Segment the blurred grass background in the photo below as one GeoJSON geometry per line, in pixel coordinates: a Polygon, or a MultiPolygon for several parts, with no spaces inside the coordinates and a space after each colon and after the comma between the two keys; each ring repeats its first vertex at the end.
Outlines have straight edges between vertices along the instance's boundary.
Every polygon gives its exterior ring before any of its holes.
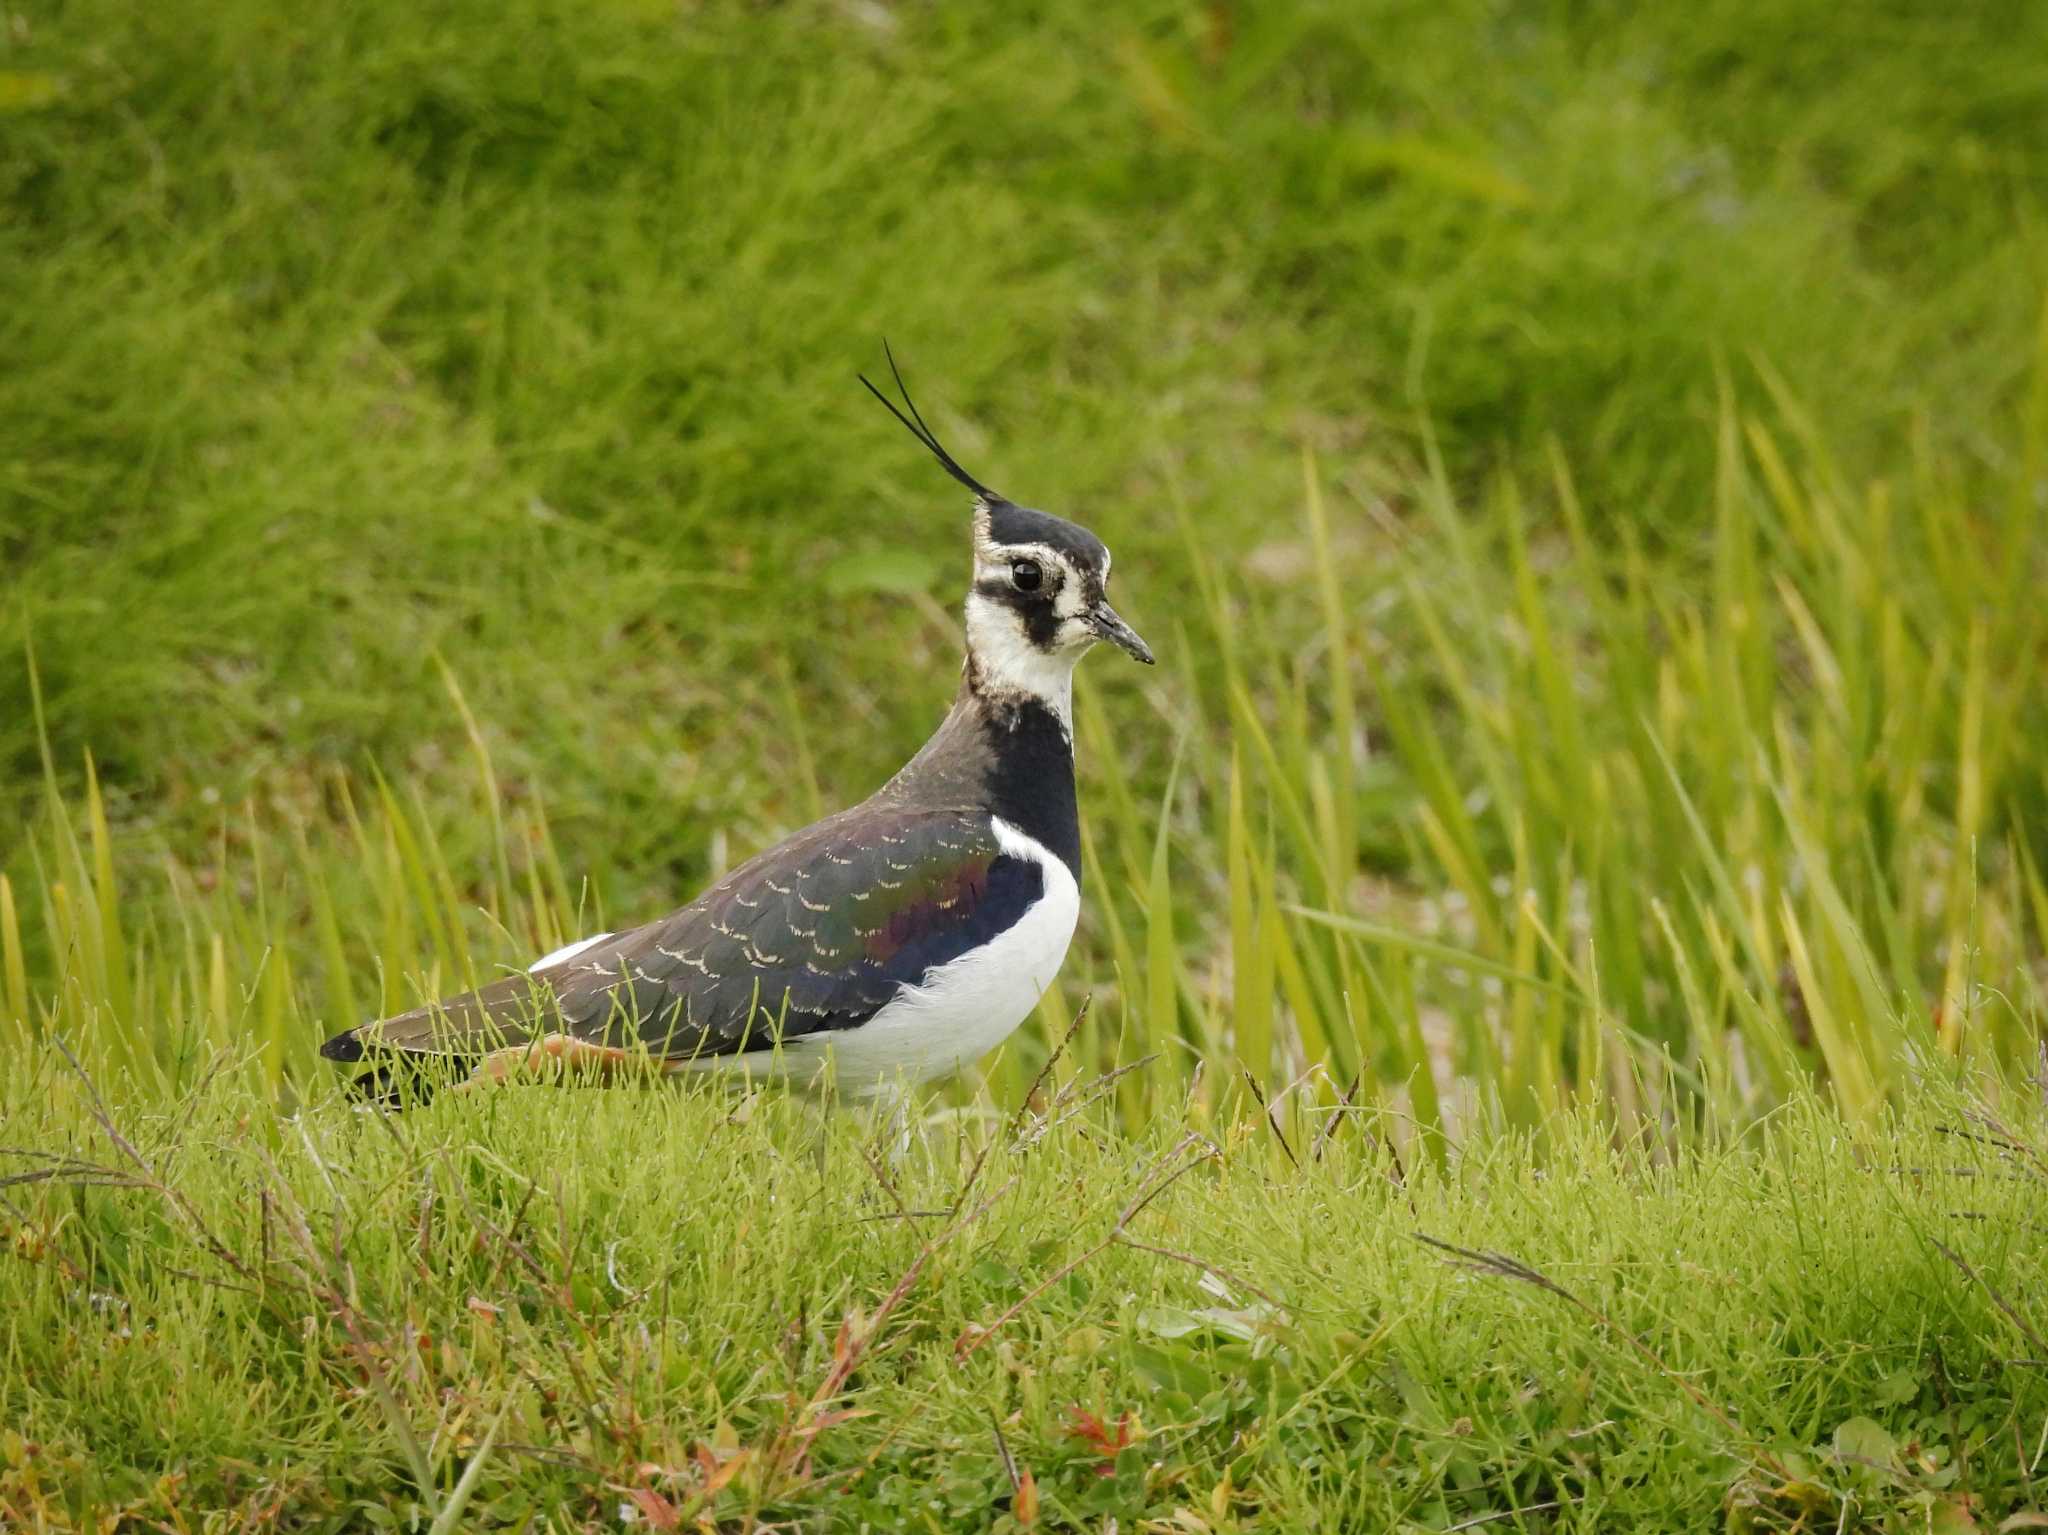
{"type": "MultiPolygon", "coordinates": [[[[1314,1064],[1434,1126],[1462,1103],[1529,1120],[1581,1099],[1670,1126],[1703,1105],[1748,1115],[1811,1075],[1862,1116],[1940,1057],[2026,1070],[2040,1034],[2048,888],[2046,247],[2048,20],[2038,7],[1780,6],[1149,4],[1135,6],[364,4],[313,22],[246,0],[141,7],[36,2],[0,13],[0,1020],[24,1040],[54,1028],[176,1083],[201,1039],[250,1042],[271,1085],[305,1075],[322,1032],[588,925],[666,910],[716,870],[881,780],[926,734],[951,693],[966,526],[958,495],[853,384],[890,336],[935,422],[971,468],[1013,496],[1085,519],[1118,550],[1121,600],[1166,661],[1156,678],[1101,658],[1084,668],[1081,725],[1090,912],[1048,1028],[1089,988],[1100,999],[1082,1059],[1165,1058],[1126,1084],[1134,1120],[1204,1061],[1203,1092],[1228,1096],[1239,1065],[1275,1088],[1314,1064]]],[[[1036,1035],[994,1068],[1020,1087],[1044,1047],[1036,1035]]]]}

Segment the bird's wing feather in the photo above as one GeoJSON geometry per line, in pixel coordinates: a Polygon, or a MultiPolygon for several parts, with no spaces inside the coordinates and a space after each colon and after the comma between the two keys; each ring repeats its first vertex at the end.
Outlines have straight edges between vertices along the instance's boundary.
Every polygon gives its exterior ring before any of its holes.
{"type": "Polygon", "coordinates": [[[559,1032],[611,1047],[643,1046],[667,1059],[727,1055],[865,1021],[930,970],[984,944],[1011,925],[1045,890],[1039,864],[1004,852],[984,816],[964,810],[882,809],[871,805],[819,823],[737,869],[689,906],[664,919],[613,935],[559,962],[375,1023],[329,1043],[353,1045],[336,1058],[356,1059],[363,1046],[469,1055],[559,1032]]]}

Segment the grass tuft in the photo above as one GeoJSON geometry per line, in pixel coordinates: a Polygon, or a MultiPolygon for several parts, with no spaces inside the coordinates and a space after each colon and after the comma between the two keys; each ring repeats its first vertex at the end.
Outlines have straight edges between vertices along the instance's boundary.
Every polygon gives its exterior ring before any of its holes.
{"type": "Polygon", "coordinates": [[[1300,1093],[1214,1133],[1164,1116],[1132,1138],[1118,1130],[1115,1086],[1084,1072],[1028,1109],[924,1118],[905,1157],[885,1159],[893,1128],[772,1094],[534,1087],[446,1097],[399,1118],[310,1103],[265,1137],[247,1128],[272,1112],[255,1079],[226,1065],[168,1115],[112,1103],[89,1075],[37,1050],[0,1090],[0,1183],[11,1252],[0,1272],[0,1508],[21,1528],[66,1529],[86,1515],[172,1523],[207,1508],[292,1528],[387,1517],[447,1528],[510,1528],[541,1509],[562,1529],[616,1525],[622,1503],[658,1527],[817,1523],[1068,1528],[1199,1519],[1209,1528],[1449,1526],[1547,1515],[1560,1528],[1873,1528],[2029,1514],[2048,1394],[2038,1363],[2040,1253],[2025,1235],[2048,1156],[2039,1114],[1993,1118],[1944,1088],[1860,1131],[1809,1095],[1745,1132],[1671,1151],[1581,1110],[1454,1144],[1443,1161],[1403,1159],[1390,1110],[1323,1110],[1300,1093]]]}

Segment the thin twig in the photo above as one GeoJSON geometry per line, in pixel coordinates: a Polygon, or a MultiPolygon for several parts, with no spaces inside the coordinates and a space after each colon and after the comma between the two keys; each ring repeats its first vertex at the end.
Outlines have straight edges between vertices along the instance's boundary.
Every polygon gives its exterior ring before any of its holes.
{"type": "Polygon", "coordinates": [[[188,1199],[159,1176],[152,1165],[116,1126],[94,1082],[78,1057],[61,1037],[52,1035],[53,1041],[79,1077],[88,1094],[90,1111],[118,1150],[135,1165],[142,1175],[141,1183],[157,1194],[188,1223],[207,1251],[251,1283],[260,1283],[260,1276],[215,1234],[188,1199]]]}
{"type": "Polygon", "coordinates": [[[1014,1492],[1020,1485],[1020,1478],[1014,1457],[1008,1445],[993,1407],[987,1409],[1000,1462],[1014,1492]]]}
{"type": "Polygon", "coordinates": [[[1264,1093],[1256,1079],[1248,1068],[1241,1068],[1244,1079],[1260,1106],[1265,1119],[1292,1165],[1299,1171],[1301,1164],[1274,1115],[1273,1108],[1269,1105],[1264,1093]]]}
{"type": "Polygon", "coordinates": [[[2037,1177],[2048,1175],[2048,1162],[2031,1146],[1987,1108],[1978,1106],[1964,1110],[1966,1115],[1997,1137],[2008,1151],[2016,1154],[2031,1166],[2037,1177]]]}
{"type": "Polygon", "coordinates": [[[97,1164],[83,1164],[80,1159],[69,1154],[28,1148],[0,1147],[0,1156],[11,1156],[53,1163],[91,1165],[97,1164]]]}
{"type": "Polygon", "coordinates": [[[1064,1054],[1091,1012],[1093,999],[1091,993],[1084,997],[1068,1027],[1055,1047],[1049,1054],[1018,1105],[1009,1128],[1013,1137],[1020,1129],[1033,1100],[1064,1054]]]}
{"type": "MultiPolygon", "coordinates": [[[[511,1228],[501,1230],[480,1211],[459,1183],[456,1190],[464,1202],[471,1220],[488,1236],[495,1239],[501,1250],[499,1258],[486,1277],[483,1288],[490,1289],[502,1267],[506,1255],[516,1257],[546,1293],[555,1293],[555,1282],[544,1267],[512,1234],[511,1228]]],[[[528,1191],[529,1200],[537,1184],[530,1184],[528,1191]]],[[[526,1201],[519,1207],[523,1214],[526,1201]]]]}
{"type": "Polygon", "coordinates": [[[1136,1216],[1183,1175],[1210,1158],[1220,1155],[1217,1147],[1199,1132],[1190,1131],[1154,1163],[1133,1199],[1120,1212],[1110,1231],[1098,1242],[1053,1272],[986,1326],[968,1329],[956,1342],[954,1352],[956,1362],[965,1360],[1040,1295],[1112,1245],[1136,1216]],[[1163,1177],[1157,1176],[1158,1169],[1178,1158],[1183,1151],[1199,1141],[1207,1148],[1163,1177]]]}
{"type": "Polygon", "coordinates": [[[2048,1342],[2032,1324],[1962,1256],[1935,1238],[1928,1237],[1933,1246],[1969,1279],[1981,1287],[1999,1309],[2034,1347],[2040,1354],[2048,1354],[2048,1342]]]}
{"type": "MultiPolygon", "coordinates": [[[[417,1491],[438,1517],[439,1503],[430,1462],[368,1334],[362,1314],[349,1298],[357,1287],[345,1261],[336,1257],[332,1271],[322,1260],[319,1247],[298,1208],[280,1201],[281,1224],[301,1252],[301,1275],[309,1290],[326,1306],[343,1327],[366,1382],[383,1413],[415,1479],[417,1491]]],[[[282,1173],[265,1152],[264,1159],[282,1187],[282,1173]]]]}
{"type": "Polygon", "coordinates": [[[783,1425],[767,1453],[763,1487],[774,1488],[783,1477],[785,1464],[791,1473],[801,1474],[808,1451],[808,1441],[816,1433],[811,1423],[824,1405],[839,1394],[891,1315],[908,1297],[931,1258],[949,1240],[975,1223],[1017,1184],[1013,1177],[944,1231],[926,1241],[873,1314],[857,1329],[842,1323],[843,1347],[835,1346],[834,1362],[806,1404],[783,1425]]]}
{"type": "Polygon", "coordinates": [[[145,1176],[154,1179],[154,1175],[150,1165],[114,1124],[94,1083],[78,1058],[61,1036],[52,1035],[53,1042],[69,1063],[86,1088],[90,1099],[89,1109],[116,1147],[142,1170],[145,1176]]]}
{"type": "Polygon", "coordinates": [[[1782,1480],[1793,1480],[1790,1471],[1770,1449],[1740,1427],[1733,1417],[1641,1340],[1594,1307],[1540,1271],[1508,1255],[1461,1247],[1418,1232],[1413,1234],[1419,1242],[1456,1258],[1459,1266],[1473,1272],[1518,1280],[1558,1297],[1616,1335],[1660,1373],[1684,1391],[1695,1404],[1719,1422],[1731,1435],[1747,1444],[1763,1464],[1782,1480]]]}
{"type": "Polygon", "coordinates": [[[1320,1163],[1326,1144],[1333,1135],[1335,1128],[1351,1114],[1356,1093],[1362,1082],[1364,1069],[1361,1065],[1350,1083],[1343,1091],[1338,1104],[1326,1117],[1311,1146],[1311,1160],[1320,1163]]]}
{"type": "Polygon", "coordinates": [[[976,1185],[998,1140],[1007,1140],[1015,1145],[1032,1101],[1090,1013],[1092,998],[1091,992],[1082,1002],[1069,1026],[1034,1078],[1015,1111],[1004,1135],[990,1137],[980,1149],[953,1207],[956,1212],[976,1185]]]}
{"type": "Polygon", "coordinates": [[[900,1209],[894,1212],[883,1212],[851,1218],[850,1224],[861,1224],[885,1221],[908,1221],[949,1218],[954,1212],[950,1209],[900,1209]]]}
{"type": "Polygon", "coordinates": [[[1058,1118],[1042,1120],[1033,1132],[1022,1141],[1022,1145],[1034,1144],[1051,1131],[1072,1120],[1105,1095],[1114,1084],[1126,1075],[1144,1068],[1160,1058],[1160,1052],[1154,1051],[1100,1075],[1090,1081],[1085,1091],[1075,1098],[1058,1118]]]}
{"type": "MultiPolygon", "coordinates": [[[[528,1180],[525,1191],[511,1221],[502,1233],[484,1222],[471,1201],[462,1180],[453,1180],[453,1185],[462,1196],[472,1215],[501,1239],[501,1249],[484,1281],[484,1289],[493,1285],[508,1253],[518,1255],[539,1275],[539,1266],[514,1239],[539,1186],[537,1180],[528,1180]]],[[[545,1275],[541,1273],[542,1283],[546,1282],[545,1275]]]]}
{"type": "Polygon", "coordinates": [[[909,1219],[908,1209],[900,1193],[883,1168],[870,1145],[863,1138],[858,1144],[862,1157],[874,1179],[895,1206],[898,1219],[909,1219]]]}
{"type": "Polygon", "coordinates": [[[199,1082],[188,1092],[183,1109],[168,1138],[174,1143],[181,1140],[183,1131],[188,1128],[211,1085],[231,1056],[231,1052],[224,1046],[214,1051],[205,1072],[199,1082]]]}
{"type": "Polygon", "coordinates": [[[1476,1528],[1485,1524],[1532,1513],[1550,1511],[1564,1507],[1567,1500],[1553,1499],[1516,1509],[1496,1511],[1476,1516],[1446,1527],[1444,1535],[1455,1535],[1455,1532],[1476,1528]]]}
{"type": "Polygon", "coordinates": [[[1118,1232],[1115,1237],[1117,1244],[1178,1261],[1201,1270],[1228,1284],[1236,1286],[1277,1308],[1282,1304],[1276,1297],[1245,1278],[1208,1261],[1178,1250],[1138,1241],[1118,1232]]]}
{"type": "Polygon", "coordinates": [[[259,1284],[246,1284],[166,1264],[156,1264],[153,1271],[163,1273],[190,1280],[196,1283],[236,1293],[258,1295],[262,1293],[259,1284]]]}
{"type": "Polygon", "coordinates": [[[70,1186],[149,1187],[154,1186],[131,1173],[77,1160],[69,1164],[46,1167],[0,1177],[0,1188],[54,1181],[70,1186]]]}

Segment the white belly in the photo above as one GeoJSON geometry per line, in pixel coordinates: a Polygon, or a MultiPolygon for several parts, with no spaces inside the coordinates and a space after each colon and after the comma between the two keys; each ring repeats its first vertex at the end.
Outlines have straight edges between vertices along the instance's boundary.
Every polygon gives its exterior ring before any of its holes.
{"type": "Polygon", "coordinates": [[[765,1052],[688,1063],[692,1068],[736,1070],[808,1081],[829,1070],[840,1091],[863,1097],[942,1076],[968,1065],[1001,1043],[1028,1017],[1057,974],[1075,930],[1079,908],[1079,889],[1067,866],[1041,844],[998,818],[991,823],[1004,853],[1039,864],[1045,890],[1014,925],[983,948],[928,971],[921,985],[906,987],[865,1024],[789,1040],[778,1055],[765,1052]]]}

